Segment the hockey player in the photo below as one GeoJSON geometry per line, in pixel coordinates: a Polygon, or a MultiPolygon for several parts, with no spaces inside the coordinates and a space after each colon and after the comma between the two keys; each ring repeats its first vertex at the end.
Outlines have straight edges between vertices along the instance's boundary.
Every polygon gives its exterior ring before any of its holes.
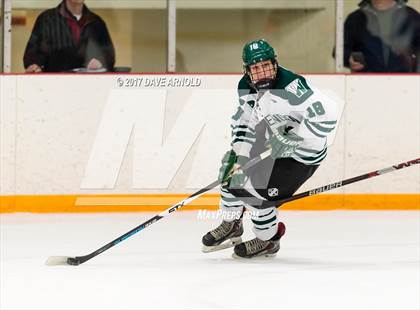
{"type": "Polygon", "coordinates": [[[285,234],[285,225],[278,220],[275,201],[291,196],[306,180],[312,176],[327,153],[327,137],[331,135],[337,124],[337,108],[336,103],[311,86],[305,78],[279,66],[274,49],[265,40],[261,39],[246,43],[242,54],[244,74],[238,85],[239,104],[236,112],[232,117],[232,136],[231,149],[224,155],[218,178],[222,182],[220,207],[222,211],[222,223],[202,237],[203,252],[209,252],[234,246],[234,257],[251,258],[258,256],[275,256],[280,248],[280,238],[285,234]],[[242,218],[246,207],[250,212],[256,238],[242,243],[241,236],[243,232],[242,218]],[[271,157],[267,158],[244,173],[240,168],[250,159],[264,151],[271,147],[271,157]]]}

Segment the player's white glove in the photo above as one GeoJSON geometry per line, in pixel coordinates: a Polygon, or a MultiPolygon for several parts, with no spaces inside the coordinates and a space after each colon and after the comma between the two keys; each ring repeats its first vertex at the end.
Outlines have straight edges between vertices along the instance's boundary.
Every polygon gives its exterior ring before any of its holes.
{"type": "Polygon", "coordinates": [[[287,130],[286,126],[278,127],[278,132],[272,134],[272,135],[266,142],[266,146],[272,148],[271,156],[273,159],[290,157],[299,146],[304,139],[296,134],[287,130]]]}

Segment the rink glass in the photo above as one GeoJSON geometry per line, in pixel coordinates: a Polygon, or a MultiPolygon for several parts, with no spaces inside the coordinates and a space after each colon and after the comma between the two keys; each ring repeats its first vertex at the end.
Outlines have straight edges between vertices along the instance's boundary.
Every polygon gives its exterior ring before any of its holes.
{"type": "MultiPolygon", "coordinates": [[[[115,66],[131,68],[132,72],[164,72],[166,68],[166,53],[167,47],[166,36],[166,1],[106,1],[86,0],[85,3],[91,11],[101,17],[105,22],[110,33],[116,52],[116,61],[115,66]]],[[[25,21],[24,25],[12,25],[12,72],[24,72],[22,59],[26,45],[31,33],[36,19],[41,12],[47,9],[57,7],[59,0],[41,1],[28,1],[12,0],[12,12],[14,17],[18,17],[25,21]]]]}
{"type": "Polygon", "coordinates": [[[248,3],[233,1],[214,1],[212,5],[206,3],[206,8],[200,8],[199,3],[195,9],[184,8],[181,1],[178,6],[177,45],[177,51],[180,56],[177,60],[177,67],[179,71],[208,72],[238,72],[241,67],[241,51],[245,42],[260,38],[266,39],[275,49],[278,55],[278,60],[281,65],[299,72],[334,72],[335,64],[332,54],[335,41],[335,1],[327,0],[297,1],[261,1],[248,3]]]}
{"type": "MultiPolygon", "coordinates": [[[[296,1],[260,1],[251,8],[242,1],[231,0],[219,1],[200,0],[194,1],[177,0],[176,72],[240,72],[242,65],[240,57],[243,44],[251,39],[264,38],[270,41],[278,52],[280,64],[301,72],[333,72],[335,67],[332,52],[335,40],[335,1],[328,0],[296,1]]],[[[108,3],[104,1],[86,0],[87,6],[105,20],[116,50],[116,65],[131,67],[133,72],[165,72],[167,63],[167,17],[166,0],[142,1],[113,1],[108,3]]],[[[45,9],[55,7],[59,1],[30,1],[12,0],[13,16],[24,20],[24,24],[13,25],[12,38],[12,72],[24,72],[22,58],[26,44],[37,16],[45,9]]]]}
{"type": "MultiPolygon", "coordinates": [[[[335,46],[336,16],[336,1],[332,0],[275,0],[246,1],[230,0],[177,0],[176,47],[176,72],[241,72],[241,50],[245,42],[259,38],[264,38],[270,42],[277,51],[279,63],[285,67],[301,73],[335,73],[335,60],[332,54],[335,46]]],[[[110,32],[116,51],[116,66],[130,67],[133,72],[165,72],[167,68],[167,13],[166,0],[99,1],[95,0],[85,0],[88,7],[104,19],[110,32]]],[[[11,0],[14,23],[12,27],[12,72],[23,72],[22,56],[36,18],[43,10],[57,6],[59,0],[30,1],[18,0],[11,0]]],[[[358,7],[359,0],[344,0],[344,19],[358,7]]],[[[409,5],[418,10],[420,9],[420,1],[408,1],[409,5]]],[[[2,41],[3,31],[0,31],[0,41],[2,41]]],[[[0,56],[4,53],[0,49],[0,56]]]]}

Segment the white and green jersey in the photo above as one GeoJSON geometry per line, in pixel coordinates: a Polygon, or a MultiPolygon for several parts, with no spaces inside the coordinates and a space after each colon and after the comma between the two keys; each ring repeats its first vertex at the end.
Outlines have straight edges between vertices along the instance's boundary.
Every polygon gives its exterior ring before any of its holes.
{"type": "Polygon", "coordinates": [[[269,135],[268,126],[272,129],[285,124],[290,130],[304,139],[302,143],[292,156],[297,161],[310,165],[317,165],[326,157],[328,137],[333,133],[337,125],[338,113],[337,104],[318,90],[308,84],[305,78],[279,66],[277,72],[275,83],[272,89],[265,91],[257,91],[250,86],[249,76],[244,75],[238,85],[239,105],[235,113],[232,117],[232,141],[231,145],[236,154],[248,157],[251,149],[258,139],[267,139],[269,135]],[[261,138],[259,128],[265,128],[261,138]]]}

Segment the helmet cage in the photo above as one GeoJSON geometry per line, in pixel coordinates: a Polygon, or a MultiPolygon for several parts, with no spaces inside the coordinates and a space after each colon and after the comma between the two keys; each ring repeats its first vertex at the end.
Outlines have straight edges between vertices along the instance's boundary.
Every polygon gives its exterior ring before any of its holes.
{"type": "Polygon", "coordinates": [[[244,72],[248,75],[252,85],[257,89],[264,89],[271,88],[277,73],[277,68],[278,64],[276,58],[269,59],[263,60],[247,65],[243,66],[244,72]],[[251,66],[252,66],[258,63],[268,61],[272,62],[270,68],[265,68],[261,66],[256,72],[252,73],[251,66]],[[260,78],[257,76],[262,74],[260,73],[264,73],[264,77],[260,78]]]}
{"type": "Polygon", "coordinates": [[[277,70],[277,63],[276,54],[272,46],[268,42],[263,39],[260,39],[249,42],[244,46],[242,54],[243,66],[244,73],[248,75],[252,86],[257,89],[264,88],[269,88],[273,83],[276,76],[277,70]],[[252,72],[251,67],[262,62],[266,62],[270,61],[272,65],[268,71],[267,66],[258,66],[258,72],[252,72]]]}

